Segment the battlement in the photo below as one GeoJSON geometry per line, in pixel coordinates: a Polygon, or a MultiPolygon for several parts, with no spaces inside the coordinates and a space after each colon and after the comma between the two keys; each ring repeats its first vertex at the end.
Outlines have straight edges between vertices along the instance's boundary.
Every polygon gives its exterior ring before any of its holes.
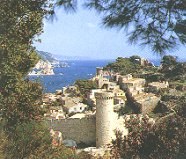
{"type": "Polygon", "coordinates": [[[103,67],[96,67],[97,70],[103,70],[103,67]]]}
{"type": "Polygon", "coordinates": [[[112,92],[111,92],[105,91],[107,92],[96,92],[95,94],[95,98],[98,99],[108,100],[113,99],[114,95],[112,92]]]}

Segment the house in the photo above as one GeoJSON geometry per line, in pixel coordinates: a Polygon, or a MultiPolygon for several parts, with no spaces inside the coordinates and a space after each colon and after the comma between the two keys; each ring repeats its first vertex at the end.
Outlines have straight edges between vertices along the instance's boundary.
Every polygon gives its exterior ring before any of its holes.
{"type": "Polygon", "coordinates": [[[161,90],[167,89],[169,87],[169,83],[166,81],[162,81],[164,82],[153,82],[148,84],[148,91],[150,92],[157,93],[161,90]]]}
{"type": "Polygon", "coordinates": [[[122,81],[121,85],[120,85],[122,90],[126,91],[127,89],[138,90],[140,90],[143,86],[144,88],[145,83],[146,83],[145,79],[141,78],[133,78],[131,79],[127,79],[129,80],[122,81]]]}
{"type": "Polygon", "coordinates": [[[80,113],[85,111],[86,109],[87,111],[88,106],[82,103],[78,103],[78,104],[71,106],[68,110],[68,114],[75,113],[80,113]]]}
{"type": "Polygon", "coordinates": [[[154,109],[157,105],[160,100],[160,97],[155,95],[156,94],[150,93],[140,93],[140,94],[133,96],[132,100],[133,98],[134,109],[136,112],[137,113],[147,114],[153,111],[154,109]]]}

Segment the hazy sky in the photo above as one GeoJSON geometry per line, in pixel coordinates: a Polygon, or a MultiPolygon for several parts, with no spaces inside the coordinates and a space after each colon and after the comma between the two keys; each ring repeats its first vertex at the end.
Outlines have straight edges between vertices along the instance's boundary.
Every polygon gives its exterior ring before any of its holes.
{"type": "MultiPolygon", "coordinates": [[[[93,59],[114,59],[118,57],[125,57],[130,56],[136,54],[142,57],[151,58],[158,58],[158,56],[151,52],[147,47],[143,48],[138,46],[130,45],[127,41],[126,35],[124,31],[118,30],[113,28],[111,29],[106,28],[101,25],[101,17],[96,12],[85,9],[79,8],[76,13],[72,14],[65,14],[63,10],[58,10],[56,15],[57,19],[52,22],[50,21],[45,21],[44,29],[44,33],[40,36],[42,43],[35,44],[36,48],[41,51],[45,51],[54,54],[64,55],[71,56],[84,56],[89,57],[93,59]]],[[[186,47],[182,46],[178,51],[172,52],[171,56],[172,55],[176,55],[180,58],[186,59],[186,47]]]]}

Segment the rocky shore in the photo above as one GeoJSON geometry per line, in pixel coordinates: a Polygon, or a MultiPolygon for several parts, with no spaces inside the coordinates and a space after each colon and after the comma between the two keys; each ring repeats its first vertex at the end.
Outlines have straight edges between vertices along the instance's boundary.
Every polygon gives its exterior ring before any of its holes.
{"type": "Polygon", "coordinates": [[[50,62],[48,61],[46,61],[40,60],[32,70],[29,74],[30,75],[54,75],[55,74],[53,68],[54,70],[54,68],[50,62]]]}

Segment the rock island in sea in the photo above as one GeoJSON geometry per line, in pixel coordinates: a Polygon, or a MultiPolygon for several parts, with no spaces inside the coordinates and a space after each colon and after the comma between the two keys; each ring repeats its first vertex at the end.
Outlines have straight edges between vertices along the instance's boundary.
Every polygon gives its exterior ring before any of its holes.
{"type": "Polygon", "coordinates": [[[39,61],[29,74],[30,75],[52,75],[56,74],[54,72],[54,68],[61,67],[69,67],[68,63],[61,61],[58,60],[50,53],[42,51],[37,51],[37,52],[41,59],[39,61]]]}
{"type": "Polygon", "coordinates": [[[51,63],[48,61],[39,60],[39,61],[29,74],[30,75],[54,75],[53,67],[51,63]]]}

